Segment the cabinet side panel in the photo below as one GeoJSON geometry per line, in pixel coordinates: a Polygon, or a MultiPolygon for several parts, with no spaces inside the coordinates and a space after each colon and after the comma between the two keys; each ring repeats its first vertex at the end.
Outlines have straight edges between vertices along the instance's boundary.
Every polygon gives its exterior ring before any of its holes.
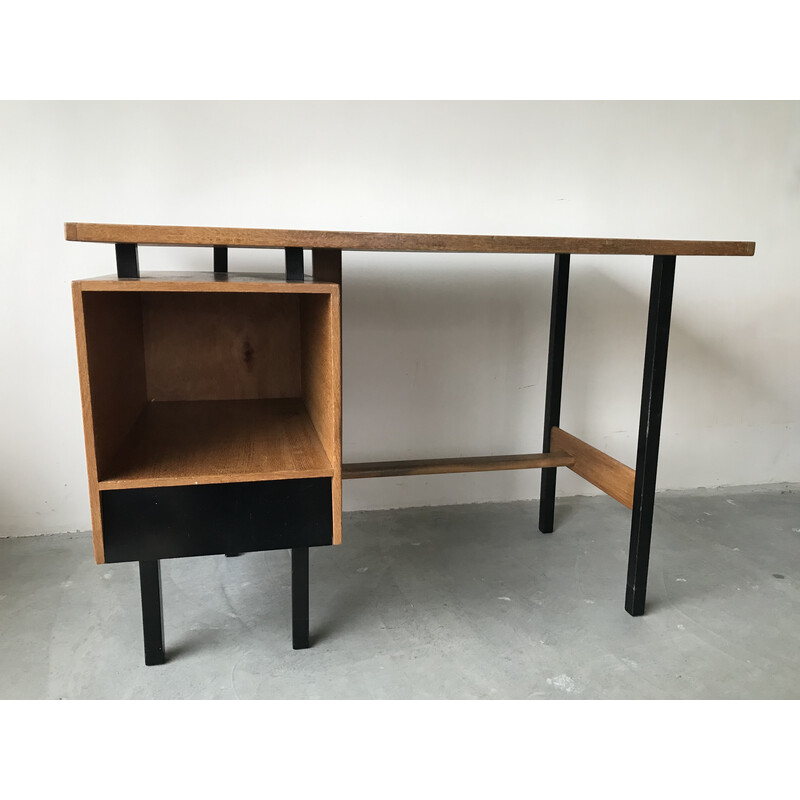
{"type": "Polygon", "coordinates": [[[130,432],[146,403],[141,308],[138,295],[133,293],[96,292],[83,294],[84,318],[87,361],[98,477],[102,480],[126,436],[130,432]]]}
{"type": "MultiPolygon", "coordinates": [[[[84,406],[84,425],[88,426],[93,447],[93,464],[89,465],[90,484],[92,496],[96,560],[101,561],[98,557],[98,540],[102,535],[96,481],[101,480],[110,469],[123,441],[133,428],[146,403],[141,306],[138,295],[131,293],[82,292],[76,307],[82,310],[82,322],[76,314],[76,323],[79,327],[78,346],[82,386],[85,393],[84,406]]],[[[87,453],[91,459],[91,449],[87,444],[87,453]]]]}
{"type": "Polygon", "coordinates": [[[101,564],[105,562],[102,532],[102,522],[99,497],[96,452],[88,368],[83,294],[78,283],[73,283],[72,287],[77,356],[87,470],[93,545],[96,563],[101,564]]]}
{"type": "Polygon", "coordinates": [[[332,490],[334,529],[334,544],[341,544],[342,486],[342,474],[341,470],[342,458],[342,357],[341,319],[342,315],[342,250],[323,248],[312,250],[312,266],[314,280],[336,283],[339,291],[331,298],[334,305],[331,315],[331,324],[332,336],[338,347],[334,347],[333,363],[335,392],[334,401],[335,406],[336,446],[337,454],[335,458],[331,458],[335,470],[332,482],[332,490]]]}
{"type": "Polygon", "coordinates": [[[301,301],[302,382],[304,402],[333,468],[332,489],[333,523],[333,544],[341,543],[341,383],[339,297],[337,291],[328,296],[304,296],[301,301]]]}
{"type": "Polygon", "coordinates": [[[154,293],[142,295],[147,379],[147,396],[149,400],[228,400],[299,397],[301,384],[298,297],[290,294],[242,294],[206,292],[154,293]]]}
{"type": "Polygon", "coordinates": [[[334,528],[333,544],[340,544],[342,532],[342,372],[341,355],[342,351],[341,338],[341,289],[331,296],[330,326],[332,342],[333,422],[335,455],[332,460],[334,467],[334,474],[332,480],[332,493],[334,528]]]}

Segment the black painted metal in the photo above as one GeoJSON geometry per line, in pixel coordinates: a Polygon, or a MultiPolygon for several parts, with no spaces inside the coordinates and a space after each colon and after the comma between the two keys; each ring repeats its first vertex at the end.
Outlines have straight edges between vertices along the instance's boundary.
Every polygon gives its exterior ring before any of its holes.
{"type": "MultiPolygon", "coordinates": [[[[544,454],[550,452],[552,427],[560,425],[560,416],[566,323],[570,258],[570,254],[556,254],[555,258],[551,308],[549,350],[546,389],[543,447],[544,454]]],[[[556,480],[556,467],[542,469],[539,511],[539,530],[543,533],[552,533],[554,526],[554,515],[556,480]]]]}
{"type": "Polygon", "coordinates": [[[101,491],[100,497],[104,534],[105,559],[109,563],[231,553],[240,553],[332,544],[331,478],[304,478],[300,479],[101,491]]]}
{"type": "Polygon", "coordinates": [[[213,246],[213,257],[214,273],[228,273],[228,248],[225,246],[213,246]]]}
{"type": "Polygon", "coordinates": [[[118,278],[139,278],[138,253],[138,247],[136,244],[124,243],[116,243],[115,245],[117,272],[118,278]]]}
{"type": "Polygon", "coordinates": [[[658,455],[675,269],[676,256],[654,256],[647,332],[635,480],[625,608],[633,617],[644,614],[655,493],[658,455]]]}
{"type": "Polygon", "coordinates": [[[144,650],[145,664],[149,666],[165,663],[165,655],[163,629],[163,612],[160,573],[160,563],[156,561],[139,561],[143,626],[144,650]]]}
{"type": "Polygon", "coordinates": [[[286,265],[286,281],[296,281],[300,282],[304,281],[304,268],[303,249],[298,247],[285,247],[286,265]]]}
{"type": "Polygon", "coordinates": [[[292,595],[292,631],[293,649],[304,649],[309,647],[309,551],[307,547],[301,547],[291,549],[292,595]]]}

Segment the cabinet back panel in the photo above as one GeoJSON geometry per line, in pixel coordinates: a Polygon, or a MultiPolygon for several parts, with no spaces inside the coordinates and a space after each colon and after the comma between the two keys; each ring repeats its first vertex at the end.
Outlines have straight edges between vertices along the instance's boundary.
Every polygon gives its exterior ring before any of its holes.
{"type": "Polygon", "coordinates": [[[298,297],[286,294],[149,293],[142,296],[147,393],[148,400],[223,400],[298,397],[301,392],[300,354],[300,326],[298,297]]]}

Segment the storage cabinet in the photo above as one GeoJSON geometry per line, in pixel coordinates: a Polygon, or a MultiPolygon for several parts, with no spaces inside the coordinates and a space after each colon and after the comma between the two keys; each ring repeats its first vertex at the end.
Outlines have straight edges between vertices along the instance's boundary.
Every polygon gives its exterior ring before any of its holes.
{"type": "Polygon", "coordinates": [[[73,294],[96,563],[158,560],[166,558],[328,545],[341,542],[341,396],[339,286],[335,283],[227,273],[153,273],[130,279],[111,277],[74,282],[73,294]]]}

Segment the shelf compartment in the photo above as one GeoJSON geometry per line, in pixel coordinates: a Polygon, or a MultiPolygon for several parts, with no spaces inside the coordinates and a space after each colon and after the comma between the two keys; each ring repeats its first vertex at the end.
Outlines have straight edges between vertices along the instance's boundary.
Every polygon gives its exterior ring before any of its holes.
{"type": "MultiPolygon", "coordinates": [[[[116,539],[120,518],[106,519],[103,510],[113,492],[164,491],[178,487],[322,481],[331,511],[330,539],[334,545],[341,541],[341,387],[339,287],[333,283],[288,282],[265,276],[229,274],[225,279],[208,273],[143,276],[138,279],[104,278],[74,282],[73,293],[95,555],[96,563],[105,563],[105,538],[116,539]]],[[[251,497],[267,497],[262,486],[251,497]]],[[[302,502],[296,509],[298,517],[304,514],[302,502]]]]}
{"type": "Polygon", "coordinates": [[[298,398],[280,399],[193,401],[156,401],[147,404],[133,429],[112,461],[108,473],[99,475],[99,490],[103,490],[300,478],[332,477],[333,469],[302,400],[298,398]]]}

